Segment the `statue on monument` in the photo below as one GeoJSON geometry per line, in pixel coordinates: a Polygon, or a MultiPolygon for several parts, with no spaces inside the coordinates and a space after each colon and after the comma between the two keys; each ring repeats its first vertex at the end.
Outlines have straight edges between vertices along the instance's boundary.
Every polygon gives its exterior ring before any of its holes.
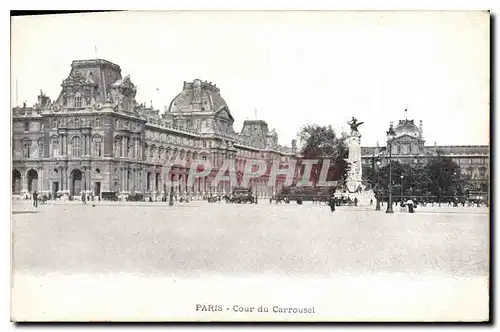
{"type": "Polygon", "coordinates": [[[353,133],[359,133],[358,128],[358,127],[364,123],[365,122],[358,122],[358,120],[354,117],[352,117],[352,120],[348,122],[347,122],[350,126],[352,134],[353,133]]]}

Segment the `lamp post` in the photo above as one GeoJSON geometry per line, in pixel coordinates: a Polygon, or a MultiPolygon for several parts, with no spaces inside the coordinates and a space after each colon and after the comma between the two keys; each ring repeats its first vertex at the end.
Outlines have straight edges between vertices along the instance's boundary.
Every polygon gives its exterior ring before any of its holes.
{"type": "Polygon", "coordinates": [[[392,124],[387,132],[387,133],[389,152],[389,178],[388,191],[389,189],[388,198],[388,202],[387,206],[386,213],[394,213],[392,203],[392,140],[394,139],[395,135],[394,128],[393,130],[392,124]]]}
{"type": "Polygon", "coordinates": [[[170,181],[170,189],[169,202],[169,206],[173,206],[174,205],[173,194],[174,187],[173,186],[173,175],[174,177],[173,173],[170,177],[171,178],[170,181]]]}
{"type": "Polygon", "coordinates": [[[377,169],[377,191],[376,202],[376,206],[375,210],[378,211],[382,210],[381,209],[380,204],[380,180],[379,182],[380,176],[379,171],[381,163],[380,160],[378,160],[376,161],[377,169]]]}
{"type": "Polygon", "coordinates": [[[400,176],[401,180],[401,207],[403,204],[403,199],[404,201],[403,195],[404,191],[403,190],[403,182],[404,176],[402,175],[400,176]]]}

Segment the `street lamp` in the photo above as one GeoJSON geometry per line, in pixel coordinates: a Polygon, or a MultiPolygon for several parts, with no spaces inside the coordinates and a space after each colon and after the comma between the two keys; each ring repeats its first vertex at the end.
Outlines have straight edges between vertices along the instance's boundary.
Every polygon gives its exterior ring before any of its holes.
{"type": "Polygon", "coordinates": [[[386,212],[387,213],[394,213],[392,203],[392,142],[395,137],[395,133],[392,124],[387,132],[387,135],[389,151],[389,181],[388,188],[389,192],[388,201],[386,212]]]}
{"type": "Polygon", "coordinates": [[[400,176],[401,180],[401,207],[403,204],[403,199],[404,201],[403,196],[403,180],[404,176],[402,175],[400,176]]]}
{"type": "Polygon", "coordinates": [[[173,184],[173,176],[174,178],[173,172],[170,176],[170,189],[169,202],[169,206],[173,206],[174,205],[173,194],[174,189],[173,184]]]}
{"type": "Polygon", "coordinates": [[[377,169],[377,188],[376,205],[376,211],[380,211],[381,210],[380,203],[380,182],[379,180],[380,176],[379,171],[381,163],[380,159],[376,161],[377,169]]]}

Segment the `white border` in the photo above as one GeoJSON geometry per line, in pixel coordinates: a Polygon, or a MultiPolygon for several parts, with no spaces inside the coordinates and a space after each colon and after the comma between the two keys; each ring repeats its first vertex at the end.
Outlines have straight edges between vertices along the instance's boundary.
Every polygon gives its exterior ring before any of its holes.
{"type": "MultiPolygon", "coordinates": [[[[368,0],[334,1],[320,1],[316,0],[300,1],[275,1],[255,0],[250,2],[218,1],[150,1],[144,0],[140,2],[127,0],[116,3],[105,3],[101,0],[91,0],[83,2],[48,1],[43,2],[33,1],[16,1],[16,9],[28,9],[56,8],[93,9],[97,8],[108,9],[118,9],[117,4],[122,8],[132,9],[165,10],[182,9],[187,10],[204,9],[211,10],[224,9],[269,10],[290,9],[294,10],[303,9],[325,10],[330,9],[342,10],[363,9],[381,9],[400,10],[431,9],[435,10],[450,9],[454,10],[467,9],[491,9],[493,13],[498,12],[499,5],[497,1],[490,0],[468,1],[457,1],[415,0],[402,2],[398,1],[372,1],[368,0]]],[[[4,250],[2,257],[2,284],[5,286],[1,302],[4,315],[2,331],[9,331],[15,327],[8,322],[9,312],[9,291],[8,287],[10,274],[10,251],[4,250]]],[[[10,239],[10,179],[6,177],[0,177],[3,209],[6,216],[1,228],[4,236],[4,243],[8,243],[10,239]]],[[[7,122],[10,113],[9,88],[8,79],[1,80],[3,86],[2,95],[5,107],[4,108],[5,121],[0,122],[3,127],[1,132],[9,136],[0,141],[4,146],[3,150],[10,154],[10,118],[7,122]]],[[[3,56],[5,72],[10,72],[9,63],[10,18],[7,11],[3,11],[2,20],[4,20],[2,37],[6,46],[3,56]]],[[[3,169],[4,174],[10,174],[10,162],[9,158],[4,158],[3,169]]],[[[63,330],[72,328],[70,327],[63,327],[63,330]]],[[[2,2],[3,7],[8,2],[2,2]]],[[[496,34],[495,41],[499,38],[496,34]]],[[[133,327],[138,329],[142,327],[133,327]]]]}

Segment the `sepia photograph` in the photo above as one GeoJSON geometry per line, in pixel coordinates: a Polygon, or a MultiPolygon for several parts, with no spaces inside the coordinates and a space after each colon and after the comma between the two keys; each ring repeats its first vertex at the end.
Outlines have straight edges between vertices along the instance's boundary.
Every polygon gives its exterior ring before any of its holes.
{"type": "Polygon", "coordinates": [[[490,320],[490,17],[489,11],[119,11],[12,16],[10,45],[11,197],[11,322],[486,322],[490,320]]]}

